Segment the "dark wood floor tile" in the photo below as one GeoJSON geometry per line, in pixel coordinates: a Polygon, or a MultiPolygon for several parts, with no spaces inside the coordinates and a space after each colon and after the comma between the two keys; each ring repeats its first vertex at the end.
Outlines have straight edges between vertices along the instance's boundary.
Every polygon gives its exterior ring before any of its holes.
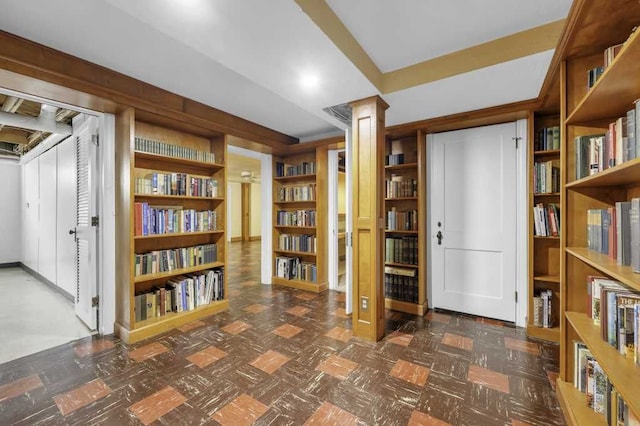
{"type": "Polygon", "coordinates": [[[458,425],[463,424],[462,421],[461,411],[465,404],[464,399],[451,394],[440,389],[436,389],[428,384],[424,389],[416,406],[417,410],[437,419],[453,425],[458,425]]]}
{"type": "Polygon", "coordinates": [[[556,394],[547,381],[545,384],[544,380],[533,380],[525,378],[511,376],[509,379],[510,383],[512,402],[528,406],[537,407],[541,410],[547,411],[552,410],[557,406],[557,399],[556,394]]]}
{"type": "MultiPolygon", "coordinates": [[[[59,413],[58,409],[52,399],[52,395],[43,387],[38,387],[28,392],[0,402],[0,418],[4,424],[9,424],[31,418],[32,415],[37,415],[37,418],[47,418],[49,412],[53,409],[49,416],[54,416],[59,413]],[[43,414],[40,412],[47,412],[43,414]]],[[[28,420],[24,423],[28,424],[28,420]]]]}
{"type": "Polygon", "coordinates": [[[506,422],[510,422],[510,397],[509,395],[494,389],[473,383],[469,390],[466,400],[466,405],[480,412],[501,418],[506,422]]]}
{"type": "Polygon", "coordinates": [[[463,400],[467,398],[471,384],[466,379],[459,379],[446,374],[444,374],[437,372],[432,369],[429,374],[428,382],[426,387],[431,389],[463,400]]]}
{"type": "Polygon", "coordinates": [[[469,362],[464,359],[458,358],[445,353],[439,353],[434,356],[434,361],[431,367],[431,371],[447,375],[460,380],[466,380],[468,374],[469,362]]]}
{"type": "Polygon", "coordinates": [[[370,406],[368,414],[363,415],[362,419],[368,424],[377,425],[402,426],[407,425],[413,409],[404,404],[398,402],[387,398],[380,397],[376,400],[376,404],[370,406]]]}
{"type": "Polygon", "coordinates": [[[33,390],[44,386],[40,378],[37,374],[31,374],[31,375],[8,382],[0,386],[0,402],[17,397],[18,396],[23,395],[33,390]]]}
{"type": "MultiPolygon", "coordinates": [[[[313,395],[304,392],[299,389],[294,389],[280,396],[272,405],[271,408],[277,414],[276,418],[284,424],[301,425],[321,406],[324,400],[318,398],[313,395]]],[[[279,422],[273,424],[280,424],[279,422]]]]}
{"type": "Polygon", "coordinates": [[[270,406],[284,394],[293,388],[291,384],[284,380],[274,375],[265,379],[248,392],[249,395],[267,406],[270,406]]]}
{"type": "Polygon", "coordinates": [[[286,363],[285,365],[274,372],[272,376],[276,377],[294,387],[299,387],[318,373],[315,369],[302,364],[295,360],[293,360],[286,363]]]}
{"type": "Polygon", "coordinates": [[[530,404],[526,401],[516,400],[512,398],[510,406],[510,414],[512,419],[516,419],[527,424],[538,426],[557,425],[565,425],[564,416],[558,405],[554,406],[552,410],[548,410],[543,407],[530,404]]]}
{"type": "Polygon", "coordinates": [[[223,378],[227,381],[235,384],[238,388],[247,393],[258,386],[264,381],[268,379],[269,374],[254,367],[248,364],[244,364],[220,377],[223,378]]]}
{"type": "Polygon", "coordinates": [[[68,424],[64,417],[60,413],[56,405],[51,400],[51,403],[42,408],[38,407],[34,407],[33,411],[24,416],[13,417],[7,416],[1,416],[3,423],[5,420],[7,424],[24,426],[55,425],[66,425],[68,424]]]}

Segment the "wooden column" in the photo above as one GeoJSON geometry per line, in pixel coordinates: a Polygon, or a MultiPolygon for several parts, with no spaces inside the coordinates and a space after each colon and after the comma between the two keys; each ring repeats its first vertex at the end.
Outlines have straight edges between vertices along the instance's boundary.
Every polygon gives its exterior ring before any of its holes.
{"type": "Polygon", "coordinates": [[[250,217],[251,205],[250,201],[251,197],[251,183],[241,183],[241,200],[242,234],[242,241],[250,241],[250,217]]]}
{"type": "Polygon", "coordinates": [[[380,97],[376,96],[351,103],[352,111],[352,129],[353,211],[353,334],[358,337],[373,341],[381,340],[385,331],[384,268],[384,160],[385,138],[385,110],[389,107],[380,97]]]}

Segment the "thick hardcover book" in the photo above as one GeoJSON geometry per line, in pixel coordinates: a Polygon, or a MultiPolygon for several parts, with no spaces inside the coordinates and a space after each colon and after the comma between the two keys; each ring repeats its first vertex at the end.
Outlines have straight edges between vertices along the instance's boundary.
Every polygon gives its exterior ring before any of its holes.
{"type": "Polygon", "coordinates": [[[617,262],[622,265],[629,266],[631,263],[631,237],[630,216],[631,202],[616,202],[616,207],[617,221],[616,225],[617,229],[618,251],[617,262]]]}
{"type": "Polygon", "coordinates": [[[629,221],[631,237],[631,266],[634,272],[640,273],[640,198],[634,198],[631,202],[631,207],[629,215],[630,217],[629,221]]]}

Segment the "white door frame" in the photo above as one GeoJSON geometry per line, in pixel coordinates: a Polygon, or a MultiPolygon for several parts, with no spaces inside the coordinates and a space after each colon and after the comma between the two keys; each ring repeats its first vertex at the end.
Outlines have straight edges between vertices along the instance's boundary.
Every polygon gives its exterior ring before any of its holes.
{"type": "Polygon", "coordinates": [[[345,193],[346,199],[346,284],[345,311],[346,314],[352,314],[353,288],[353,252],[352,248],[353,216],[353,196],[352,155],[353,157],[352,148],[353,144],[352,139],[352,130],[348,126],[345,131],[345,162],[346,176],[345,183],[346,189],[345,193]]]}
{"type": "Polygon", "coordinates": [[[338,152],[341,150],[329,150],[328,153],[328,241],[328,273],[329,289],[336,290],[338,286],[338,222],[337,218],[338,212],[338,152]]]}
{"type": "MultiPolygon", "coordinates": [[[[516,186],[516,210],[517,214],[516,227],[516,290],[519,296],[516,305],[516,327],[526,327],[526,320],[528,305],[527,261],[528,257],[528,244],[527,233],[529,212],[527,207],[528,175],[527,163],[528,129],[527,118],[516,121],[516,137],[520,138],[516,152],[517,161],[516,168],[517,179],[516,186]]],[[[428,134],[425,141],[427,150],[429,177],[427,184],[427,206],[421,206],[427,209],[427,234],[430,240],[436,237],[431,227],[431,209],[426,207],[432,205],[432,182],[434,182],[433,151],[434,134],[428,134]]],[[[433,308],[432,289],[432,255],[430,250],[427,257],[427,284],[428,304],[429,308],[433,308]]]]}
{"type": "MultiPolygon", "coordinates": [[[[25,93],[4,88],[0,88],[0,93],[7,95],[14,96],[71,110],[98,117],[98,124],[101,136],[98,151],[100,161],[98,165],[98,175],[100,179],[99,192],[99,210],[100,224],[97,237],[99,246],[97,283],[98,287],[99,303],[98,332],[102,335],[113,334],[116,317],[115,276],[115,118],[112,114],[96,112],[88,109],[25,93]]],[[[58,135],[52,135],[20,159],[22,165],[54,146],[66,137],[58,135]]]]}

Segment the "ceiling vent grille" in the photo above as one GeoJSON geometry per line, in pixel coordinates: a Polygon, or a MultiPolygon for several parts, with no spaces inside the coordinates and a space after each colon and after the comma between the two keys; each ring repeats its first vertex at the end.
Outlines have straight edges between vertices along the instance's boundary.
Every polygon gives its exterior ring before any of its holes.
{"type": "Polygon", "coordinates": [[[344,124],[348,126],[352,126],[352,110],[350,106],[345,103],[323,108],[324,111],[344,124]]]}

